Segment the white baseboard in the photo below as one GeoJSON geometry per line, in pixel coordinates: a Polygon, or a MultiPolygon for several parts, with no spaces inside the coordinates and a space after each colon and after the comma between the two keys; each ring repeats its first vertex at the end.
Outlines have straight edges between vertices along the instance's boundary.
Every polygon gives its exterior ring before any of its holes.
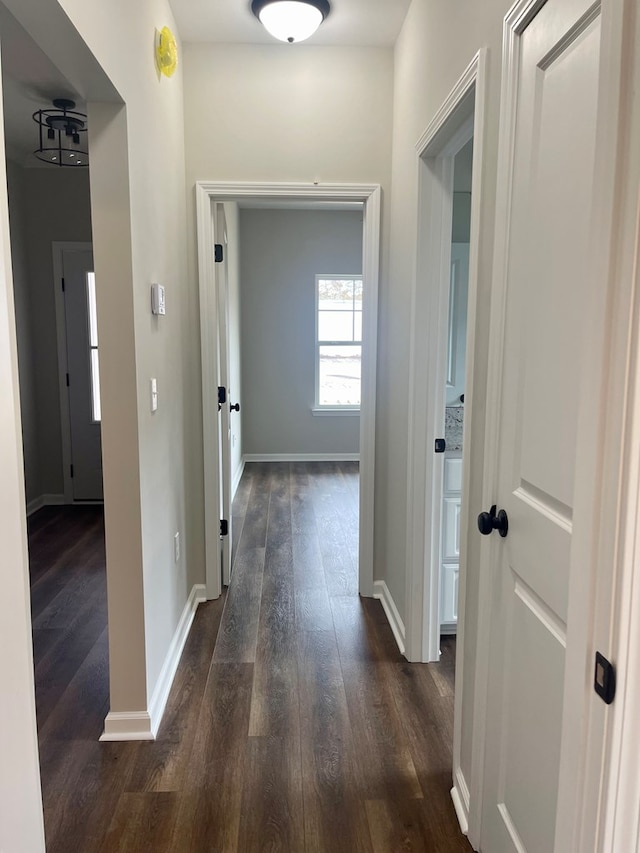
{"type": "Polygon", "coordinates": [[[272,454],[247,454],[243,457],[245,462],[320,462],[359,461],[360,457],[358,453],[353,454],[349,453],[276,453],[272,454]]]}
{"type": "Polygon", "coordinates": [[[184,608],[167,654],[150,702],[148,711],[118,712],[109,712],[105,720],[105,727],[100,741],[155,740],[163,716],[170,691],[197,607],[201,602],[206,601],[206,587],[198,584],[193,587],[184,608]]]}
{"type": "Polygon", "coordinates": [[[465,836],[468,835],[469,819],[469,804],[470,800],[468,786],[459,766],[454,773],[454,785],[451,791],[451,796],[459,823],[461,831],[465,836]]]}
{"type": "Polygon", "coordinates": [[[232,486],[232,490],[231,499],[235,496],[236,492],[244,471],[245,465],[245,457],[243,456],[237,469],[233,477],[232,486]]]}
{"type": "Polygon", "coordinates": [[[155,735],[152,729],[150,716],[147,711],[115,712],[109,711],[105,719],[104,730],[99,741],[144,741],[155,740],[155,735]]]}
{"type": "Polygon", "coordinates": [[[388,588],[384,581],[374,581],[374,588],[373,597],[380,600],[395,638],[401,654],[405,653],[405,627],[394,601],[388,588]]]}
{"type": "Polygon", "coordinates": [[[65,501],[65,498],[63,494],[44,494],[32,500],[27,504],[26,511],[27,517],[28,517],[40,509],[45,506],[51,506],[64,505],[65,501]]]}
{"type": "Polygon", "coordinates": [[[154,738],[158,731],[175,675],[198,605],[206,600],[206,587],[199,584],[193,586],[180,618],[152,696],[149,706],[149,711],[154,738]]]}

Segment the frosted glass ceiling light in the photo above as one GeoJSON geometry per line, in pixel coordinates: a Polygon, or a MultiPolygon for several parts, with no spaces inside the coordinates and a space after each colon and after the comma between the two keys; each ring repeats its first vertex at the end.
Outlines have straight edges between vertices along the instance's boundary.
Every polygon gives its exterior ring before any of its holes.
{"type": "Polygon", "coordinates": [[[324,19],[329,14],[330,8],[328,0],[252,0],[251,7],[252,11],[271,35],[282,41],[292,43],[302,41],[310,37],[318,28],[324,19]]]}

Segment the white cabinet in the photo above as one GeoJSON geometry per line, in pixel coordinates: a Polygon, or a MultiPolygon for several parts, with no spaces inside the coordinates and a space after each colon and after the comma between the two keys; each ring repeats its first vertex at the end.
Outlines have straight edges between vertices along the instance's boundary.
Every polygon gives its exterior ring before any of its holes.
{"type": "Polygon", "coordinates": [[[445,453],[444,466],[444,483],[442,517],[440,589],[440,620],[442,633],[455,633],[457,622],[460,534],[461,489],[462,485],[462,456],[460,451],[445,453]]]}

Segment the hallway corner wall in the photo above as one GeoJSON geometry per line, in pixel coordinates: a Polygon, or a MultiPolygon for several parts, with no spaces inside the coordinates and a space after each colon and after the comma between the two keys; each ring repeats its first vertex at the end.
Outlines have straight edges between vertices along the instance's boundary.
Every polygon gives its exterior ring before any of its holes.
{"type": "MultiPolygon", "coordinates": [[[[480,47],[488,47],[488,78],[485,125],[482,202],[479,253],[478,310],[475,346],[476,385],[474,389],[474,428],[464,434],[471,466],[471,493],[464,498],[472,509],[469,516],[475,525],[474,507],[480,507],[483,470],[485,408],[483,400],[488,348],[499,115],[503,18],[511,4],[508,0],[489,0],[481,4],[463,0],[454,6],[431,0],[413,0],[395,49],[394,119],[391,224],[390,277],[395,290],[385,290],[381,307],[381,349],[389,355],[381,368],[379,401],[382,480],[377,493],[377,526],[380,530],[376,575],[386,582],[403,616],[406,610],[406,573],[404,560],[407,499],[405,477],[407,466],[409,344],[411,285],[415,277],[418,232],[418,160],[415,145],[480,47]],[[401,537],[393,535],[396,530],[404,531],[401,537]]],[[[473,746],[473,714],[478,596],[479,589],[477,572],[479,536],[470,528],[468,553],[462,556],[467,567],[463,646],[462,739],[459,771],[468,782],[471,777],[473,746]]]]}
{"type": "MultiPolygon", "coordinates": [[[[2,682],[3,700],[0,707],[0,849],[44,853],[45,848],[36,723],[28,565],[24,503],[23,457],[20,430],[20,403],[18,381],[18,353],[16,337],[6,183],[2,180],[0,187],[0,398],[3,402],[0,412],[0,513],[3,549],[3,594],[0,598],[0,621],[3,637],[0,647],[0,678],[2,682]]],[[[0,143],[0,160],[4,162],[4,139],[0,143]]]]}

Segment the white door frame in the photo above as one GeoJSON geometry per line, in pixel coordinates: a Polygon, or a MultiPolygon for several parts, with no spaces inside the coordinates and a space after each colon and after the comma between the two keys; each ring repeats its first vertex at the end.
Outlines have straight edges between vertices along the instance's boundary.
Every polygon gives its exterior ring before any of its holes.
{"type": "Polygon", "coordinates": [[[577,494],[593,488],[597,498],[585,520],[584,550],[572,566],[568,621],[578,623],[577,633],[584,647],[567,647],[567,673],[564,702],[575,710],[564,718],[559,807],[569,812],[571,822],[556,830],[556,851],[611,850],[640,851],[640,777],[636,760],[640,715],[640,609],[639,605],[640,463],[640,160],[640,22],[636,0],[604,0],[602,7],[601,91],[603,95],[603,112],[596,153],[595,184],[598,202],[593,220],[593,273],[603,285],[592,309],[594,329],[603,313],[609,319],[604,329],[590,335],[592,374],[585,383],[581,422],[599,419],[586,433],[585,463],[577,494]],[[593,656],[596,648],[616,665],[618,688],[613,705],[606,707],[593,693],[593,656]],[[577,786],[570,762],[576,752],[582,758],[577,786]],[[592,401],[594,388],[604,389],[599,410],[592,401]],[[585,566],[590,569],[588,586],[578,584],[585,566]],[[590,565],[581,561],[590,545],[593,552],[590,565]],[[599,364],[595,356],[605,353],[599,364]],[[589,450],[595,458],[589,463],[589,450]]]}
{"type": "Polygon", "coordinates": [[[68,504],[73,503],[73,481],[70,473],[72,461],[71,429],[69,407],[69,391],[66,380],[68,372],[66,320],[62,282],[64,270],[63,257],[65,252],[80,252],[93,250],[93,242],[75,242],[53,241],[52,245],[53,267],[53,283],[55,299],[55,312],[57,347],[61,433],[64,492],[64,502],[68,504]]]}
{"type": "MultiPolygon", "coordinates": [[[[638,416],[635,392],[636,374],[629,371],[631,351],[638,366],[636,333],[628,318],[638,319],[637,246],[638,162],[629,152],[638,151],[640,106],[632,103],[631,67],[638,85],[638,66],[631,64],[635,44],[625,34],[629,20],[635,21],[635,0],[594,2],[588,13],[595,18],[601,9],[600,104],[596,145],[590,271],[598,285],[587,289],[595,295],[586,309],[586,331],[589,342],[579,407],[572,551],[570,564],[564,697],[555,853],[580,853],[587,850],[635,850],[638,838],[637,806],[640,798],[637,762],[627,764],[636,748],[637,719],[625,729],[625,713],[639,701],[628,685],[621,685],[622,696],[608,709],[593,691],[594,651],[598,649],[611,660],[638,663],[637,646],[629,656],[629,639],[640,637],[640,612],[620,593],[637,585],[639,573],[633,562],[638,528],[637,501],[640,478],[637,455],[638,416]],[[635,810],[618,809],[612,780],[630,781],[635,810]],[[603,842],[607,827],[612,831],[620,818],[620,838],[634,836],[634,844],[603,842]],[[608,751],[607,732],[620,747],[617,756],[608,751]]],[[[498,187],[486,408],[483,498],[487,507],[495,501],[507,269],[508,227],[511,198],[520,37],[545,0],[518,0],[504,20],[498,187]]],[[[492,583],[492,542],[484,542],[480,550],[476,672],[473,705],[473,747],[468,838],[475,847],[479,846],[482,808],[492,583]]]]}
{"type": "Polygon", "coordinates": [[[219,533],[219,486],[217,384],[217,353],[215,327],[211,320],[216,316],[214,256],[215,232],[215,203],[255,198],[277,202],[294,201],[325,202],[362,202],[364,210],[363,259],[364,299],[363,304],[362,391],[360,415],[360,493],[359,590],[361,595],[371,597],[373,593],[374,498],[377,332],[381,188],[374,184],[330,184],[197,182],[196,189],[202,376],[204,455],[205,550],[207,599],[218,598],[221,592],[219,533]]]}
{"type": "MultiPolygon", "coordinates": [[[[412,293],[412,324],[409,396],[407,559],[408,576],[406,606],[406,657],[412,661],[437,661],[439,657],[439,600],[440,506],[442,498],[442,456],[434,454],[434,442],[443,429],[444,407],[444,384],[447,323],[449,300],[454,157],[470,138],[474,137],[469,280],[464,433],[468,436],[473,416],[473,382],[480,212],[481,205],[486,73],[486,49],[482,49],[473,58],[416,145],[419,168],[418,253],[416,276],[412,293]]],[[[466,539],[469,516],[467,496],[469,483],[468,446],[466,439],[463,443],[463,497],[461,514],[460,585],[458,636],[463,633],[466,539]]]]}
{"type": "Polygon", "coordinates": [[[227,518],[228,533],[222,545],[223,563],[222,569],[223,585],[229,585],[231,574],[231,560],[233,536],[232,511],[233,490],[231,480],[231,456],[230,439],[231,403],[229,373],[229,349],[228,274],[228,249],[226,223],[226,215],[223,203],[218,203],[215,212],[217,229],[216,242],[223,246],[223,262],[215,264],[218,317],[218,355],[219,385],[225,388],[227,399],[220,411],[220,424],[222,428],[220,437],[220,461],[224,471],[220,479],[221,503],[221,518],[227,518]]]}

